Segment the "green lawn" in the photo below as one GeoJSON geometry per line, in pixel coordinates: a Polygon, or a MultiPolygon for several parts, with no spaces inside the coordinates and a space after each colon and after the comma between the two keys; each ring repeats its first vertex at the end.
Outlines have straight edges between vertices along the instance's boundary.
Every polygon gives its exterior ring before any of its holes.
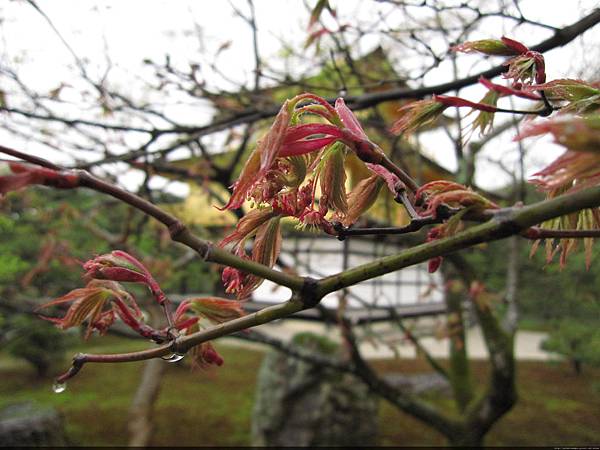
{"type": "MultiPolygon", "coordinates": [[[[220,345],[219,349],[226,360],[224,367],[206,372],[190,372],[188,368],[179,364],[170,365],[164,381],[156,412],[157,430],[152,445],[227,446],[248,445],[252,406],[257,371],[263,356],[262,352],[220,345]]],[[[600,420],[600,370],[585,369],[582,376],[576,377],[566,365],[549,365],[544,363],[522,362],[518,367],[520,401],[517,405],[490,433],[486,444],[508,446],[597,445],[599,441],[597,431],[600,420]]],[[[32,400],[58,408],[65,415],[68,435],[74,445],[125,445],[127,441],[127,412],[142,365],[137,363],[114,365],[90,365],[85,367],[61,395],[51,392],[51,380],[38,380],[28,367],[2,355],[0,359],[0,407],[17,401],[32,400]]],[[[380,445],[444,445],[443,437],[382,401],[380,407],[380,445]]],[[[109,337],[102,340],[94,339],[84,347],[86,351],[120,351],[138,349],[141,344],[109,337]]],[[[380,371],[418,372],[427,370],[424,362],[412,360],[386,360],[375,363],[380,371]]],[[[476,378],[485,379],[485,363],[474,363],[476,378]]],[[[447,405],[448,399],[440,395],[432,401],[447,405]]]]}

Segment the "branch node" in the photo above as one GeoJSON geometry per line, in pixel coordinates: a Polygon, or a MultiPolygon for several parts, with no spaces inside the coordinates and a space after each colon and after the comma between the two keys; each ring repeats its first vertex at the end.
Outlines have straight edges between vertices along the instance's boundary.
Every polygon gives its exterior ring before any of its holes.
{"type": "Polygon", "coordinates": [[[317,280],[311,277],[304,277],[304,282],[299,292],[300,299],[305,309],[313,308],[320,302],[321,298],[317,293],[318,284],[317,280]]]}
{"type": "Polygon", "coordinates": [[[187,228],[181,221],[176,221],[174,222],[168,226],[168,230],[171,238],[172,240],[177,241],[177,237],[188,229],[187,228]]]}
{"type": "Polygon", "coordinates": [[[395,199],[396,202],[402,204],[406,210],[411,220],[412,221],[416,219],[420,219],[421,218],[419,214],[415,209],[412,203],[407,194],[406,187],[403,182],[400,186],[397,186],[397,193],[395,199]]]}
{"type": "Polygon", "coordinates": [[[182,355],[186,353],[188,349],[187,347],[182,341],[183,336],[179,334],[175,334],[174,338],[170,343],[170,350],[174,353],[182,355]]]}
{"type": "Polygon", "coordinates": [[[87,358],[85,354],[81,353],[78,353],[73,356],[72,364],[68,371],[56,378],[56,383],[64,383],[68,380],[74,377],[81,369],[86,362],[87,358]]]}
{"type": "Polygon", "coordinates": [[[501,227],[503,232],[508,233],[507,235],[518,234],[523,228],[515,222],[515,211],[511,208],[507,208],[505,209],[501,209],[494,213],[493,220],[497,222],[501,227]]]}
{"type": "Polygon", "coordinates": [[[337,222],[333,222],[333,226],[334,230],[337,234],[337,239],[340,241],[344,241],[346,238],[346,232],[349,228],[344,227],[342,223],[335,221],[337,222]]]}

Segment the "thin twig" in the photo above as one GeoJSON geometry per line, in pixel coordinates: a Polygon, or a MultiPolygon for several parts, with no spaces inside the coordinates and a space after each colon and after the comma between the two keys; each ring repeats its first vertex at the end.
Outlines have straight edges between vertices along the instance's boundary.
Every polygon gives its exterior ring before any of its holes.
{"type": "Polygon", "coordinates": [[[204,260],[236,268],[246,272],[251,273],[270,280],[296,291],[301,290],[306,280],[301,277],[278,271],[261,264],[242,258],[199,238],[182,222],[176,217],[148,201],[132,193],[99,178],[84,170],[71,170],[63,168],[42,158],[36,157],[20,151],[0,146],[0,153],[5,153],[31,163],[58,171],[63,174],[77,177],[79,185],[111,196],[137,209],[160,222],[168,229],[172,240],[180,243],[196,251],[204,260]]]}
{"type": "Polygon", "coordinates": [[[398,193],[396,197],[396,201],[400,202],[405,208],[411,220],[411,222],[415,220],[421,219],[420,215],[415,211],[414,207],[407,194],[405,189],[401,189],[398,193]]]}
{"type": "Polygon", "coordinates": [[[582,230],[569,229],[559,230],[547,229],[536,227],[532,227],[521,233],[521,236],[533,240],[559,238],[575,238],[579,239],[584,238],[596,238],[600,237],[600,230],[596,229],[582,230]]]}
{"type": "Polygon", "coordinates": [[[600,206],[600,187],[594,187],[580,192],[540,202],[526,207],[506,209],[496,213],[493,220],[468,229],[449,237],[416,246],[394,255],[380,258],[373,261],[318,280],[304,279],[303,289],[286,302],[265,308],[256,313],[214,326],[186,336],[180,336],[170,343],[154,349],[131,353],[114,355],[78,355],[74,360],[73,367],[58,380],[63,381],[75,375],[86,362],[126,362],[143,360],[163,356],[171,352],[184,353],[191,348],[209,340],[289,316],[294,313],[315,306],[327,294],[388,273],[426,261],[433,257],[444,255],[485,242],[501,239],[520,232],[537,223],[578,210],[600,206]]]}
{"type": "Polygon", "coordinates": [[[418,231],[426,225],[437,224],[442,222],[443,218],[439,217],[427,216],[414,219],[407,225],[400,227],[381,227],[359,228],[350,228],[344,227],[339,223],[334,223],[334,228],[337,233],[338,240],[343,240],[350,236],[379,235],[393,235],[406,234],[418,231]]]}

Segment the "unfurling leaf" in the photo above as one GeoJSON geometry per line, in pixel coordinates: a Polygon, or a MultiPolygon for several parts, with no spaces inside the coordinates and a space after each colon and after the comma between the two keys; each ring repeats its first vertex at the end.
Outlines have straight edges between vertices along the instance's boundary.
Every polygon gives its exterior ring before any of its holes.
{"type": "Polygon", "coordinates": [[[428,207],[424,214],[430,214],[436,217],[436,212],[438,207],[443,204],[453,208],[468,207],[475,211],[481,211],[489,209],[495,209],[500,208],[495,203],[475,192],[468,189],[463,190],[458,190],[447,192],[437,195],[428,203],[428,207]]]}
{"type": "MultiPolygon", "coordinates": [[[[556,118],[530,124],[516,139],[546,134],[554,135],[555,142],[565,146],[568,150],[542,170],[534,174],[530,182],[537,185],[539,189],[545,192],[548,198],[553,198],[561,195],[573,193],[591,187],[600,185],[600,114],[593,114],[582,117],[568,115],[560,116],[556,118]]],[[[600,213],[597,208],[550,220],[543,223],[542,228],[557,230],[594,230],[600,228],[600,213]]],[[[545,244],[546,248],[546,262],[550,263],[556,253],[560,251],[560,266],[564,267],[568,256],[577,246],[577,240],[570,238],[561,239],[554,246],[554,239],[547,239],[545,244]]],[[[591,263],[591,251],[593,244],[593,238],[584,238],[584,244],[587,268],[591,263]]],[[[532,249],[532,255],[539,245],[536,241],[532,249]]],[[[569,82],[559,89],[566,89],[569,82]]]]}
{"type": "Polygon", "coordinates": [[[510,56],[514,56],[503,64],[509,67],[503,78],[513,79],[515,83],[530,83],[534,81],[538,84],[544,83],[546,79],[544,57],[539,53],[531,50],[526,46],[520,42],[503,36],[500,40],[483,40],[467,42],[452,47],[452,50],[466,53],[477,52],[489,55],[510,56]]]}
{"type": "Polygon", "coordinates": [[[345,226],[349,226],[352,224],[375,203],[380,190],[384,183],[383,179],[376,175],[374,175],[359,182],[348,195],[348,212],[342,219],[342,224],[345,226]]]}
{"type": "Polygon", "coordinates": [[[452,181],[444,180],[436,180],[427,183],[421,186],[416,192],[415,197],[417,204],[421,204],[425,201],[431,196],[454,190],[461,190],[467,188],[463,185],[452,181]]]}
{"type": "Polygon", "coordinates": [[[489,39],[465,42],[461,44],[456,45],[451,48],[454,51],[468,53],[477,52],[492,56],[513,56],[521,54],[530,50],[520,42],[504,37],[500,40],[494,39],[489,39]]]}
{"type": "Polygon", "coordinates": [[[384,167],[380,165],[367,163],[366,164],[370,171],[378,175],[385,181],[388,188],[394,197],[398,196],[399,191],[405,188],[404,183],[393,173],[384,167]]]}
{"type": "Polygon", "coordinates": [[[75,173],[63,172],[30,164],[11,161],[0,161],[0,197],[8,192],[18,190],[30,185],[43,185],[61,189],[69,189],[79,187],[79,177],[75,173]]]}
{"type": "Polygon", "coordinates": [[[431,99],[412,102],[404,106],[398,110],[400,117],[391,127],[391,131],[396,134],[400,134],[409,135],[417,129],[430,124],[440,117],[444,111],[448,106],[431,99]]]}
{"type": "Polygon", "coordinates": [[[238,223],[234,232],[224,238],[219,244],[220,246],[224,246],[234,242],[236,245],[242,241],[255,234],[256,229],[276,215],[276,213],[270,208],[265,208],[263,209],[256,209],[251,211],[243,217],[238,223]]]}
{"type": "MultiPolygon", "coordinates": [[[[600,229],[600,211],[598,208],[582,210],[578,212],[546,221],[541,224],[541,229],[548,230],[562,231],[567,230],[588,231],[600,229]]],[[[579,240],[574,238],[564,238],[560,239],[545,239],[545,248],[546,264],[550,264],[558,252],[559,256],[559,264],[561,269],[565,267],[570,254],[577,250],[579,240]]],[[[583,240],[586,270],[590,268],[592,259],[592,254],[594,238],[586,236],[583,240]]],[[[542,240],[538,239],[533,244],[530,253],[530,258],[535,254],[542,240]]],[[[534,231],[529,237],[536,237],[534,231]]]]}
{"type": "MultiPolygon", "coordinates": [[[[579,230],[591,230],[597,228],[593,212],[589,209],[584,210],[579,212],[577,228],[579,230]]],[[[588,271],[591,266],[592,254],[594,239],[589,237],[583,239],[585,256],[585,262],[586,268],[588,271]]]]}
{"type": "Polygon", "coordinates": [[[281,108],[269,130],[258,143],[257,146],[250,156],[234,186],[233,193],[229,201],[222,209],[236,209],[240,207],[246,199],[254,186],[260,179],[264,177],[273,164],[280,151],[284,141],[290,118],[289,102],[287,100],[281,108]]]}
{"type": "Polygon", "coordinates": [[[325,8],[334,16],[336,15],[334,9],[330,5],[328,0],[317,0],[315,6],[312,10],[308,26],[309,29],[315,25],[318,21],[325,8]]]}
{"type": "Polygon", "coordinates": [[[112,253],[99,256],[91,260],[86,262],[83,266],[87,276],[98,279],[104,279],[122,282],[131,282],[146,283],[149,272],[142,264],[130,255],[121,251],[113,251],[112,253]]]}
{"type": "Polygon", "coordinates": [[[347,106],[342,98],[338,98],[335,103],[335,110],[343,125],[354,134],[356,138],[368,140],[368,138],[362,127],[360,123],[354,114],[347,106]]]}
{"type": "Polygon", "coordinates": [[[568,102],[561,107],[560,114],[573,113],[577,114],[586,113],[592,113],[600,108],[600,89],[593,85],[580,80],[568,79],[558,79],[546,83],[528,87],[531,91],[532,89],[544,91],[549,100],[557,102],[568,102]]]}
{"type": "Polygon", "coordinates": [[[416,197],[416,203],[424,205],[425,209],[423,213],[435,217],[439,206],[445,205],[451,208],[464,208],[468,207],[471,211],[482,211],[488,209],[497,209],[498,205],[481,195],[458,183],[442,180],[438,180],[426,184],[417,190],[416,197]]]}
{"type": "Polygon", "coordinates": [[[192,348],[190,352],[192,364],[192,369],[206,369],[212,365],[221,366],[224,364],[224,360],[211,343],[212,342],[204,342],[192,348]]]}
{"type": "MultiPolygon", "coordinates": [[[[480,135],[482,135],[489,131],[493,127],[493,123],[495,115],[493,112],[484,111],[480,111],[476,118],[474,120],[471,125],[471,130],[474,131],[478,129],[480,135]]],[[[495,107],[500,96],[498,92],[492,91],[488,91],[485,95],[480,101],[480,103],[490,105],[495,107]]]]}
{"type": "Polygon", "coordinates": [[[95,328],[103,335],[109,326],[114,322],[116,313],[122,318],[124,308],[129,313],[129,317],[141,319],[142,315],[131,295],[122,289],[118,283],[105,280],[91,280],[85,288],[75,289],[64,296],[42,305],[38,308],[45,308],[66,303],[71,303],[64,317],[58,318],[41,317],[56,324],[59,328],[64,329],[80,325],[87,321],[87,327],[85,336],[86,340],[95,328]],[[118,302],[120,308],[111,307],[111,302],[118,302]],[[123,302],[127,301],[128,305],[123,302]]]}
{"type": "Polygon", "coordinates": [[[600,114],[592,114],[583,117],[570,115],[564,115],[558,116],[552,119],[540,120],[529,124],[523,130],[514,140],[519,140],[527,137],[547,134],[551,134],[554,138],[556,143],[564,146],[569,150],[584,152],[593,152],[600,153],[600,114]]]}
{"type": "MultiPolygon", "coordinates": [[[[342,216],[346,212],[344,157],[349,148],[366,164],[384,165],[380,168],[371,168],[390,183],[395,176],[383,168],[393,164],[379,147],[370,141],[356,117],[340,97],[333,106],[315,94],[303,93],[287,101],[281,109],[272,127],[250,156],[234,186],[232,196],[224,209],[239,208],[247,198],[254,200],[254,206],[263,209],[269,206],[279,215],[296,217],[304,225],[317,227],[329,233],[335,232],[326,217],[331,213],[342,216]],[[307,114],[315,115],[328,123],[317,122],[301,123],[300,118],[307,114]],[[316,183],[319,171],[325,174],[320,178],[322,199],[318,201],[316,197],[316,183]],[[313,172],[313,177],[306,179],[307,172],[313,172]]],[[[233,281],[237,276],[231,271],[226,271],[226,277],[233,281]]],[[[225,243],[236,239],[236,235],[226,238],[225,243]]]]}
{"type": "MultiPolygon", "coordinates": [[[[251,259],[272,268],[275,263],[279,255],[281,247],[280,216],[276,216],[268,219],[255,229],[255,236],[251,259]]],[[[244,273],[237,269],[228,267],[223,270],[222,278],[225,285],[227,293],[236,293],[238,298],[245,298],[263,282],[263,279],[254,275],[244,273]]],[[[240,256],[245,256],[245,251],[243,247],[244,238],[236,244],[237,252],[240,256]]]]}
{"type": "Polygon", "coordinates": [[[223,323],[240,317],[246,315],[241,306],[241,302],[234,300],[216,297],[200,297],[186,300],[179,305],[174,318],[175,321],[179,321],[185,312],[191,312],[198,316],[204,317],[215,323],[223,323]]]}
{"type": "MultiPolygon", "coordinates": [[[[427,235],[426,242],[430,242],[454,235],[455,234],[463,229],[464,225],[462,221],[463,216],[470,210],[470,208],[466,208],[453,215],[449,220],[437,226],[430,229],[427,235]]],[[[429,273],[433,273],[437,271],[443,262],[443,256],[437,256],[430,259],[428,263],[428,269],[429,273]]]]}
{"type": "Polygon", "coordinates": [[[327,207],[335,212],[342,214],[346,213],[348,208],[345,189],[346,179],[346,175],[344,167],[345,155],[345,150],[342,144],[338,143],[329,150],[320,173],[319,179],[322,197],[321,201],[325,203],[327,207]]]}
{"type": "Polygon", "coordinates": [[[304,156],[294,156],[287,158],[287,162],[289,166],[286,175],[286,185],[292,188],[298,188],[305,181],[307,173],[307,156],[303,155],[304,156]]]}
{"type": "Polygon", "coordinates": [[[454,96],[438,95],[434,95],[433,100],[444,105],[448,107],[468,107],[477,110],[493,113],[497,111],[497,108],[493,105],[482,103],[471,102],[471,101],[458,97],[454,96]]]}
{"type": "Polygon", "coordinates": [[[253,260],[270,267],[274,265],[279,255],[281,248],[281,244],[282,238],[280,228],[280,217],[274,217],[259,227],[256,234],[252,254],[253,260]]]}
{"type": "Polygon", "coordinates": [[[511,59],[504,63],[504,65],[508,66],[508,70],[502,76],[507,79],[512,79],[514,83],[523,83],[530,84],[533,82],[540,85],[546,81],[545,62],[543,55],[537,52],[529,51],[511,59]]]}
{"type": "Polygon", "coordinates": [[[308,123],[306,124],[296,125],[288,128],[283,144],[278,156],[282,157],[303,155],[325,147],[338,139],[343,137],[343,133],[337,126],[319,123],[308,123]],[[315,135],[324,137],[313,138],[315,135]],[[311,139],[306,139],[312,137],[311,139]]]}
{"type": "Polygon", "coordinates": [[[121,282],[132,282],[145,284],[160,305],[167,299],[165,295],[157,282],[146,267],[133,256],[123,251],[118,250],[107,254],[99,256],[91,260],[86,262],[83,266],[86,271],[86,276],[97,279],[104,280],[109,280],[121,282]]]}

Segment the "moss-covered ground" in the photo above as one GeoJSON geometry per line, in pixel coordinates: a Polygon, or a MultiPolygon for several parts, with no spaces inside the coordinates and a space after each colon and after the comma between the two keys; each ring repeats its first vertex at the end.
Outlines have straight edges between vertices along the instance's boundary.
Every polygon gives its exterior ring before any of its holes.
{"type": "MultiPolygon", "coordinates": [[[[190,372],[188,367],[179,363],[169,365],[156,408],[156,431],[152,444],[158,446],[232,446],[249,445],[250,426],[257,371],[263,358],[264,352],[225,345],[217,345],[226,362],[223,367],[203,372],[190,372]]],[[[567,365],[536,362],[518,362],[519,402],[511,412],[501,420],[488,436],[485,444],[508,446],[597,445],[600,420],[600,370],[585,368],[582,376],[575,376],[567,365]]],[[[64,393],[56,394],[51,391],[51,379],[36,379],[33,369],[0,353],[0,408],[11,403],[28,400],[56,407],[65,417],[68,436],[73,445],[94,446],[118,446],[127,444],[127,413],[142,367],[141,363],[114,365],[89,365],[71,382],[64,393]]],[[[382,401],[380,405],[379,445],[445,445],[444,438],[424,425],[393,408],[389,403],[382,401]]],[[[140,348],[140,343],[109,337],[100,340],[93,340],[85,345],[85,352],[119,352],[140,348]]],[[[380,371],[412,373],[427,371],[426,363],[416,360],[387,360],[374,362],[380,371]]],[[[473,362],[475,379],[485,380],[485,362],[473,362]]],[[[450,405],[450,400],[442,394],[430,395],[432,401],[442,407],[450,405]]]]}

